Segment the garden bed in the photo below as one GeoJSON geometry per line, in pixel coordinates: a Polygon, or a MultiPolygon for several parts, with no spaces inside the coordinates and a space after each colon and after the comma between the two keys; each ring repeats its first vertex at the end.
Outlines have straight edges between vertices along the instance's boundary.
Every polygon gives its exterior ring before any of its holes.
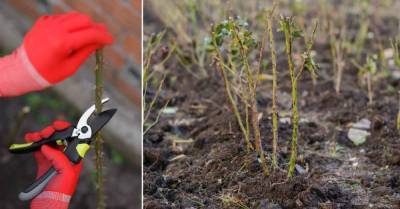
{"type": "MultiPolygon", "coordinates": [[[[399,103],[398,99],[399,79],[393,76],[400,69],[389,67],[390,75],[377,78],[374,82],[373,88],[374,102],[370,105],[366,87],[360,84],[357,68],[348,61],[345,67],[340,95],[336,95],[329,43],[317,38],[314,48],[316,52],[316,60],[320,66],[317,84],[313,84],[310,74],[305,73],[298,82],[298,103],[300,120],[299,133],[298,156],[295,175],[291,180],[287,180],[287,171],[290,154],[290,146],[292,134],[291,113],[291,86],[286,57],[282,51],[282,37],[278,37],[278,94],[277,101],[279,113],[278,168],[271,171],[270,176],[264,177],[256,152],[247,152],[245,141],[232,113],[225,95],[223,81],[214,65],[206,65],[208,76],[200,79],[187,71],[173,56],[163,69],[169,70],[163,89],[151,117],[154,121],[161,110],[161,115],[156,125],[148,131],[144,137],[144,207],[148,209],[181,208],[258,208],[262,209],[321,208],[400,208],[400,148],[399,133],[396,128],[396,119],[399,103]],[[348,134],[351,127],[362,119],[370,122],[366,141],[357,146],[349,139],[348,134]],[[162,108],[168,102],[168,108],[162,108]]],[[[272,149],[272,126],[271,115],[272,81],[262,80],[257,91],[257,98],[262,142],[268,165],[270,165],[272,149]]],[[[373,25],[382,37],[393,37],[397,30],[386,27],[377,16],[377,20],[373,25]]],[[[363,56],[376,50],[373,40],[368,40],[363,49],[363,56]]],[[[151,24],[145,30],[149,33],[162,24],[151,17],[147,17],[151,24]]],[[[148,95],[155,95],[154,90],[148,90],[148,95]]],[[[355,31],[358,24],[349,24],[355,31]]],[[[269,68],[263,69],[264,73],[271,73],[269,68]]],[[[390,43],[386,42],[385,47],[390,48],[390,43]]],[[[165,49],[169,45],[165,42],[165,49]]]]}

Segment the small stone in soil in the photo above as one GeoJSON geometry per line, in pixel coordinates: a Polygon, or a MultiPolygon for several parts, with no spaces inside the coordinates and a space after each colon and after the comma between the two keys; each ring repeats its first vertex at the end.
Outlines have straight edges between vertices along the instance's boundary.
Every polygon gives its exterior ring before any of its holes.
{"type": "Polygon", "coordinates": [[[301,175],[306,173],[306,170],[301,166],[297,164],[295,164],[295,168],[298,173],[301,174],[301,175]]]}
{"type": "Polygon", "coordinates": [[[371,135],[370,134],[368,131],[352,128],[350,128],[347,137],[352,141],[354,145],[358,146],[362,144],[366,141],[367,136],[371,135]]]}

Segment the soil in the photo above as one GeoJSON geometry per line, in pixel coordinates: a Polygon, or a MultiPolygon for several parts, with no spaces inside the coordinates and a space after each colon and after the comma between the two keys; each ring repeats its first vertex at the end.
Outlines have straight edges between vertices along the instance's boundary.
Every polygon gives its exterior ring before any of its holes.
{"type": "MultiPolygon", "coordinates": [[[[150,209],[189,208],[251,208],[268,209],[317,208],[328,209],[400,208],[400,147],[399,134],[396,128],[396,117],[398,109],[398,95],[394,89],[399,89],[399,80],[392,77],[382,77],[373,84],[375,99],[374,105],[368,105],[368,98],[365,86],[359,85],[356,69],[350,64],[346,66],[341,95],[336,95],[332,78],[332,68],[330,62],[329,47],[328,43],[317,43],[318,61],[321,66],[317,85],[313,86],[310,76],[305,73],[298,87],[300,119],[299,156],[297,162],[298,168],[292,180],[287,180],[287,165],[290,154],[291,126],[290,122],[279,122],[279,169],[274,170],[269,177],[263,176],[256,154],[247,151],[241,134],[225,98],[223,82],[215,69],[210,66],[209,77],[201,79],[195,78],[173,62],[165,68],[171,69],[174,82],[167,80],[158,105],[158,110],[169,100],[169,107],[177,107],[175,114],[162,114],[158,123],[144,137],[144,208],[150,209]],[[371,121],[370,135],[365,143],[356,147],[347,137],[350,124],[358,121],[364,117],[371,121]],[[179,143],[173,146],[173,140],[177,138],[187,140],[187,143],[179,143]]],[[[271,81],[263,81],[258,92],[258,108],[262,116],[260,122],[264,150],[270,163],[272,150],[271,91],[271,81]]],[[[278,105],[281,120],[290,116],[290,79],[286,73],[280,73],[278,84],[279,86],[278,105]]],[[[287,69],[285,57],[278,61],[278,70],[287,69]]],[[[153,118],[157,116],[157,111],[153,112],[153,118]]]]}
{"type": "MultiPolygon", "coordinates": [[[[40,130],[51,123],[54,119],[60,119],[73,122],[78,120],[80,116],[79,112],[73,108],[61,98],[49,90],[38,93],[32,93],[25,96],[10,98],[2,98],[0,101],[0,132],[1,134],[0,141],[2,149],[0,151],[0,186],[0,197],[1,207],[5,209],[29,208],[29,202],[21,202],[18,198],[18,194],[33,182],[36,172],[36,164],[32,154],[18,155],[13,155],[8,152],[8,147],[11,142],[23,143],[23,135],[28,132],[40,130]],[[16,124],[15,120],[20,110],[27,105],[31,107],[31,112],[26,117],[15,139],[10,139],[10,135],[16,124]]],[[[140,208],[141,196],[140,187],[141,189],[140,173],[136,172],[121,156],[117,151],[105,146],[105,183],[107,202],[107,208],[114,209],[124,209],[128,208],[133,209],[140,208]]],[[[96,208],[95,174],[94,163],[94,153],[92,149],[84,160],[84,165],[76,191],[71,201],[70,208],[96,208]]]]}

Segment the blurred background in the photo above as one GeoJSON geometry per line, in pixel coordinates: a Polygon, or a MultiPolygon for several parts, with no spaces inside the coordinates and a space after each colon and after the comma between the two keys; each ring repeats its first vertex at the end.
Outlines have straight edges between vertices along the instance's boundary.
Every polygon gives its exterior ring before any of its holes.
{"type": "MultiPolygon", "coordinates": [[[[141,102],[140,98],[141,64],[141,0],[118,0],[114,1],[100,0],[79,1],[75,0],[6,0],[0,2],[0,56],[7,55],[20,45],[25,33],[29,30],[36,19],[43,14],[57,14],[75,10],[89,15],[96,21],[106,24],[110,31],[116,39],[114,44],[104,50],[104,58],[105,96],[112,98],[106,107],[113,107],[118,108],[118,112],[111,121],[103,130],[105,141],[105,176],[107,208],[113,209],[132,208],[141,208],[141,102]]],[[[0,166],[1,204],[3,209],[28,208],[28,204],[18,200],[18,193],[24,189],[32,182],[35,176],[36,166],[32,155],[10,155],[7,149],[9,144],[16,142],[23,142],[23,135],[27,132],[40,130],[56,119],[62,119],[75,123],[80,116],[81,112],[94,103],[94,56],[92,56],[74,76],[58,85],[45,91],[25,95],[20,97],[0,99],[0,166]]],[[[76,193],[72,200],[70,208],[96,208],[96,200],[94,164],[94,154],[93,149],[85,161],[85,164],[76,193]]]]}

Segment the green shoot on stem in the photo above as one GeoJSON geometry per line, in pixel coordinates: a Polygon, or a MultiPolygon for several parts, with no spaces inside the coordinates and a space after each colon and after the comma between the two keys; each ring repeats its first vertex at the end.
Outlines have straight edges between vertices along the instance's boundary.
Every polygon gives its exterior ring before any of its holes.
{"type": "Polygon", "coordinates": [[[237,122],[242,133],[245,138],[247,150],[249,151],[253,148],[250,141],[250,134],[248,130],[249,125],[247,121],[248,121],[247,118],[248,114],[247,113],[246,115],[246,129],[245,127],[237,105],[233,95],[232,96],[231,84],[226,73],[225,69],[227,68],[225,62],[224,63],[224,58],[219,48],[220,41],[217,37],[217,36],[216,32],[212,32],[212,43],[215,50],[217,63],[217,67],[223,79],[225,91],[227,97],[230,105],[230,107],[235,116],[237,122]]]}
{"type": "Polygon", "coordinates": [[[272,10],[267,11],[267,24],[266,22],[269,39],[270,52],[271,56],[272,68],[272,112],[273,136],[272,145],[273,149],[272,158],[272,166],[275,170],[278,166],[278,161],[277,157],[278,147],[278,112],[276,103],[277,91],[277,60],[276,53],[274,36],[273,29],[274,11],[276,4],[274,4],[274,6],[272,10]]]}
{"type": "MultiPolygon", "coordinates": [[[[236,117],[240,127],[245,136],[249,134],[249,125],[248,116],[250,116],[253,134],[255,141],[255,148],[259,158],[264,175],[269,176],[269,169],[266,163],[266,159],[264,155],[261,139],[261,135],[259,126],[256,93],[256,87],[261,66],[257,70],[252,70],[249,62],[248,55],[250,51],[255,48],[257,44],[250,31],[247,30],[248,23],[242,19],[238,18],[236,19],[230,18],[215,26],[212,33],[213,47],[216,52],[216,57],[222,77],[223,77],[224,81],[225,90],[231,105],[231,107],[236,117]],[[225,71],[226,66],[224,57],[221,52],[220,48],[225,42],[229,42],[230,46],[230,52],[232,56],[238,55],[239,61],[238,65],[244,70],[245,76],[244,78],[248,88],[243,88],[242,91],[247,91],[241,94],[245,95],[243,101],[245,108],[249,108],[249,110],[246,109],[246,129],[243,125],[243,123],[235,101],[232,95],[231,90],[230,83],[225,71]]],[[[246,139],[248,146],[251,146],[249,139],[246,139]]],[[[260,59],[262,59],[262,51],[260,51],[260,59]]],[[[261,44],[260,50],[263,50],[263,44],[261,44]]]]}
{"type": "Polygon", "coordinates": [[[358,69],[358,71],[359,77],[363,77],[366,78],[367,83],[368,95],[369,101],[369,105],[372,105],[373,103],[373,77],[377,72],[377,63],[378,57],[375,53],[374,55],[368,55],[366,59],[366,63],[362,66],[359,64],[354,60],[352,60],[354,66],[355,65],[358,69]]]}
{"type": "Polygon", "coordinates": [[[239,48],[239,52],[241,59],[247,78],[248,90],[250,94],[249,98],[250,110],[250,114],[253,128],[253,132],[255,140],[255,149],[258,154],[263,171],[265,176],[269,176],[269,171],[265,158],[261,140],[261,135],[259,126],[258,115],[256,96],[256,81],[253,80],[255,76],[251,70],[248,60],[248,53],[249,45],[246,45],[247,41],[248,41],[246,35],[242,37],[240,36],[241,32],[239,28],[235,25],[232,30],[234,39],[237,41],[239,48]]]}

